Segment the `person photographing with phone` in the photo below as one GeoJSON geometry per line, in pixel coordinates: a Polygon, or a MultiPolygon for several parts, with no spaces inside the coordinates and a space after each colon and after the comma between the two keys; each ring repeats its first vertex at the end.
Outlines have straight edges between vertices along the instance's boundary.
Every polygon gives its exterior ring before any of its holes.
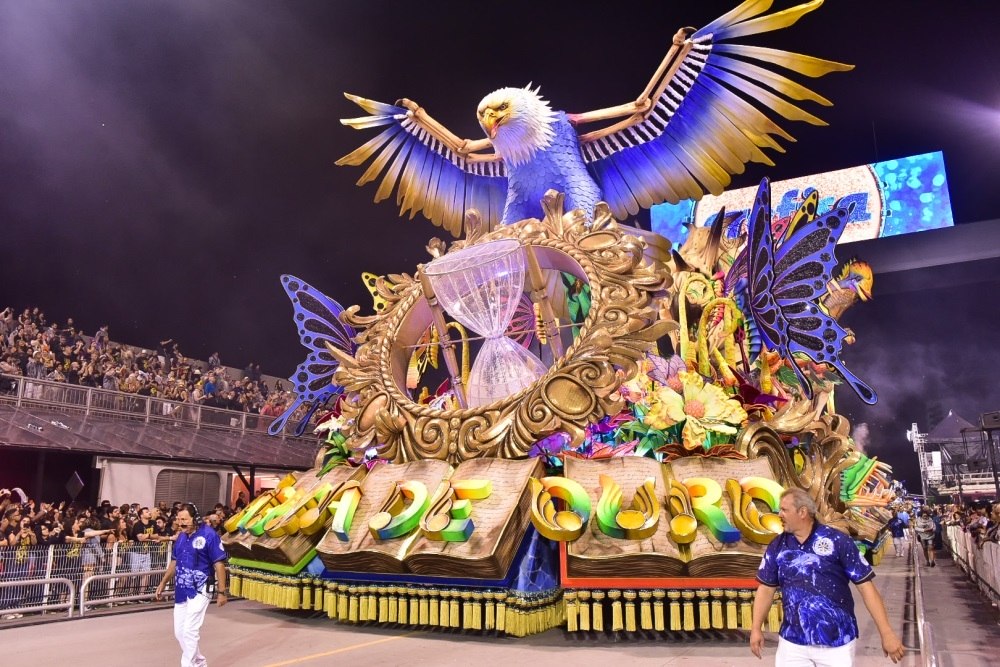
{"type": "Polygon", "coordinates": [[[173,545],[173,558],[157,588],[155,596],[157,600],[162,599],[164,589],[171,579],[175,578],[174,632],[182,650],[181,667],[204,667],[208,662],[199,650],[200,631],[211,597],[211,586],[213,575],[217,588],[219,607],[225,605],[228,599],[227,593],[225,563],[227,555],[216,532],[198,520],[197,508],[190,504],[184,504],[177,513],[176,518],[181,531],[173,545]]]}

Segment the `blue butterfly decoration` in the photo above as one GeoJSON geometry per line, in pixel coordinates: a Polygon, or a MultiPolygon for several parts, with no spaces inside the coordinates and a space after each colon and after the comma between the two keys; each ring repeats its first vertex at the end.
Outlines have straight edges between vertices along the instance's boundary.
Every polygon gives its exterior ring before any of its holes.
{"type": "Polygon", "coordinates": [[[268,430],[271,435],[279,434],[290,417],[302,404],[311,406],[306,415],[301,419],[294,432],[297,436],[303,433],[311,417],[317,409],[331,398],[342,393],[343,388],[333,383],[332,378],[339,364],[326,347],[326,343],[353,355],[356,349],[353,339],[356,334],[354,330],[340,321],[338,316],[345,310],[340,304],[320,292],[301,279],[286,274],[281,276],[281,283],[293,304],[294,320],[302,344],[310,352],[289,379],[297,397],[270,426],[268,430]]]}
{"type": "Polygon", "coordinates": [[[802,224],[775,250],[771,227],[771,215],[769,181],[764,179],[759,188],[748,222],[747,263],[747,293],[750,313],[765,344],[790,361],[807,397],[812,398],[811,386],[791,355],[801,352],[814,362],[830,364],[866,404],[875,404],[877,397],[875,391],[849,371],[841,360],[840,355],[846,332],[837,322],[820,308],[817,301],[823,294],[837,264],[834,249],[847,223],[849,212],[847,208],[835,207],[831,212],[802,224]]]}
{"type": "MultiPolygon", "coordinates": [[[[744,332],[745,334],[747,351],[750,359],[756,359],[759,355],[761,351],[761,338],[754,320],[751,316],[745,320],[744,332]]],[[[737,305],[741,312],[746,313],[749,307],[747,291],[746,287],[747,283],[747,279],[745,276],[737,281],[735,291],[735,300],[737,305]]],[[[748,368],[744,369],[749,372],[748,368]]]]}

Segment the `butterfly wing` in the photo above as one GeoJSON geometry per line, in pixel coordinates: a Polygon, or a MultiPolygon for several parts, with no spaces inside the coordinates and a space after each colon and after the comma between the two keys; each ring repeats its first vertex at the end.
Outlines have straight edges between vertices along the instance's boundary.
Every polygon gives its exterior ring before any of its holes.
{"type": "Polygon", "coordinates": [[[378,280],[381,276],[368,272],[362,272],[362,279],[365,286],[373,298],[373,306],[376,313],[380,313],[384,311],[388,303],[384,296],[378,291],[378,280]]]}
{"type": "Polygon", "coordinates": [[[801,301],[813,301],[822,296],[837,264],[834,249],[847,224],[848,212],[843,208],[838,208],[809,222],[802,224],[779,246],[774,255],[774,283],[770,289],[779,305],[784,306],[801,301]]]}
{"type": "Polygon", "coordinates": [[[771,291],[774,281],[774,245],[770,227],[770,200],[769,183],[765,178],[760,185],[748,222],[747,262],[749,307],[761,337],[767,347],[776,351],[783,357],[787,357],[787,322],[771,291]]]}
{"type": "Polygon", "coordinates": [[[438,365],[437,358],[438,341],[436,337],[436,329],[430,324],[420,338],[412,353],[407,367],[406,386],[410,391],[417,388],[428,365],[436,369],[438,365]]]}
{"type": "Polygon", "coordinates": [[[807,189],[806,193],[796,211],[790,218],[786,227],[781,235],[774,235],[778,238],[787,238],[798,229],[801,224],[810,222],[816,218],[819,204],[819,195],[817,190],[813,189],[807,189]]]}
{"type": "Polygon", "coordinates": [[[296,427],[295,435],[301,435],[311,414],[330,398],[341,393],[343,389],[332,382],[333,375],[339,364],[326,347],[326,343],[351,354],[355,353],[354,330],[340,321],[339,316],[344,309],[340,304],[320,292],[301,279],[286,274],[281,277],[281,283],[293,305],[294,319],[302,345],[308,350],[308,355],[289,379],[297,397],[269,427],[269,432],[273,435],[280,433],[287,421],[301,405],[310,405],[309,411],[296,427]]]}
{"type": "Polygon", "coordinates": [[[652,367],[648,373],[649,377],[660,384],[666,384],[669,374],[669,367],[668,360],[656,354],[649,353],[647,356],[652,367]]]}
{"type": "Polygon", "coordinates": [[[650,353],[646,355],[652,367],[648,374],[649,377],[662,385],[666,385],[669,378],[675,376],[680,372],[686,370],[686,366],[682,358],[676,354],[667,359],[655,354],[650,353]]]}
{"type": "MultiPolygon", "coordinates": [[[[788,218],[772,225],[772,238],[783,239],[787,238],[804,223],[811,222],[816,218],[819,201],[819,196],[817,190],[809,190],[795,212],[788,218]]],[[[746,277],[749,245],[745,245],[738,254],[725,277],[725,289],[727,293],[740,290],[736,286],[739,280],[746,277]]],[[[739,236],[744,219],[738,213],[727,227],[727,238],[735,238],[739,236]]]]}
{"type": "MultiPolygon", "coordinates": [[[[802,353],[817,363],[828,363],[843,377],[863,401],[872,405],[877,399],[875,392],[846,368],[839,356],[847,333],[833,318],[819,307],[818,300],[823,294],[837,264],[834,249],[847,224],[850,212],[845,208],[836,208],[827,214],[798,224],[774,254],[774,283],[769,290],[787,323],[787,352],[802,353]]],[[[801,372],[793,366],[802,381],[801,372]]]]}
{"type": "Polygon", "coordinates": [[[573,337],[578,336],[579,328],[589,313],[591,302],[591,287],[587,282],[568,272],[562,272],[561,276],[566,295],[566,306],[569,317],[573,324],[573,337]]]}
{"type": "MultiPolygon", "coordinates": [[[[768,180],[764,179],[759,188],[748,222],[747,262],[748,280],[747,287],[749,308],[761,339],[767,348],[774,350],[784,359],[791,359],[788,334],[788,322],[772,291],[775,281],[775,252],[770,221],[770,193],[768,180]]],[[[812,398],[811,386],[797,365],[792,362],[792,367],[807,397],[812,398]]]]}
{"type": "MultiPolygon", "coordinates": [[[[813,303],[800,303],[783,309],[788,316],[789,328],[789,351],[802,353],[817,363],[826,363],[833,367],[863,401],[868,404],[874,404],[877,400],[877,395],[872,388],[847,369],[840,356],[846,332],[835,320],[813,303]]],[[[792,365],[799,375],[798,366],[792,365]]]]}

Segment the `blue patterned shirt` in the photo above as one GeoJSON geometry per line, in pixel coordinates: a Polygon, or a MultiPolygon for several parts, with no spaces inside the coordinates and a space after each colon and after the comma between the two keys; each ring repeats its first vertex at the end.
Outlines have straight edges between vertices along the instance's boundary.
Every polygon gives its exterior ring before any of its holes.
{"type": "Polygon", "coordinates": [[[839,530],[817,523],[803,545],[791,533],[783,533],[770,542],[758,570],[757,580],[764,585],[781,588],[784,618],[780,631],[781,637],[793,644],[832,647],[842,646],[857,638],[859,633],[849,582],[861,584],[874,578],[874,571],[862,557],[853,540],[839,530]]]}
{"type": "Polygon", "coordinates": [[[173,557],[176,562],[175,587],[175,603],[183,603],[201,593],[205,593],[206,584],[214,572],[214,564],[228,557],[217,534],[210,526],[202,525],[190,536],[184,532],[180,533],[173,547],[173,557]]]}

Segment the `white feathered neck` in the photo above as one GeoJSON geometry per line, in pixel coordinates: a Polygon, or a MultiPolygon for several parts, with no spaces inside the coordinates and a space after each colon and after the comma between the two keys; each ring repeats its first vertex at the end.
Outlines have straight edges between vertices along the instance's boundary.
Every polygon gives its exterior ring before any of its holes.
{"type": "Polygon", "coordinates": [[[530,85],[524,88],[507,87],[496,90],[483,98],[479,105],[480,110],[490,107],[496,108],[504,102],[508,103],[510,117],[499,129],[492,143],[498,154],[509,164],[515,166],[527,162],[537,151],[546,149],[553,141],[555,134],[554,126],[555,113],[544,99],[539,95],[540,88],[531,89],[530,85]]]}

